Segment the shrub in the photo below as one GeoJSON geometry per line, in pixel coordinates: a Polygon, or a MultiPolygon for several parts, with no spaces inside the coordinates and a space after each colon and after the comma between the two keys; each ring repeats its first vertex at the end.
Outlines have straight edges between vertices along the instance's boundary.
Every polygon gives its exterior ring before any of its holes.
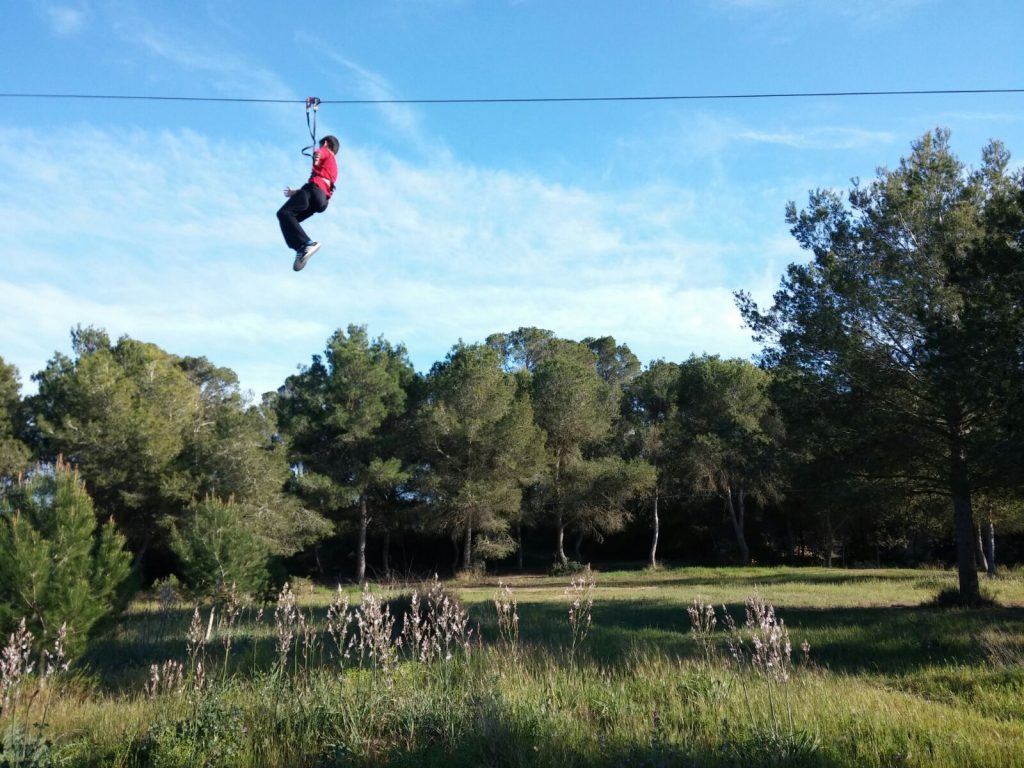
{"type": "Polygon", "coordinates": [[[130,573],[130,557],[124,548],[125,540],[110,520],[98,528],[92,501],[77,473],[61,460],[55,466],[34,472],[28,480],[14,487],[0,506],[0,627],[6,635],[25,616],[29,628],[40,643],[52,642],[59,627],[66,623],[67,633],[66,648],[70,656],[81,652],[89,635],[101,620],[113,614],[126,596],[122,592],[130,573]]]}
{"type": "Polygon", "coordinates": [[[243,523],[237,507],[232,501],[222,501],[213,497],[208,497],[201,502],[194,504],[184,522],[172,531],[171,548],[179,560],[183,580],[194,593],[204,596],[224,597],[234,587],[247,594],[255,594],[267,589],[269,578],[268,567],[269,549],[265,541],[243,523]]]}
{"type": "Polygon", "coordinates": [[[584,564],[574,560],[569,560],[565,563],[556,560],[549,569],[548,573],[552,576],[559,576],[574,575],[585,572],[589,572],[590,568],[589,564],[584,564]]]}

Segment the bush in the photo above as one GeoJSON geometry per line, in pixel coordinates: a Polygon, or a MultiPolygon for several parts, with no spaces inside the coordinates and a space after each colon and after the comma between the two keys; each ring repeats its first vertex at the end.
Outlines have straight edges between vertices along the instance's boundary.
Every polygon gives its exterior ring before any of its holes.
{"type": "Polygon", "coordinates": [[[130,573],[130,556],[124,549],[125,540],[110,520],[98,528],[93,503],[77,473],[61,460],[53,468],[34,472],[28,481],[15,486],[0,506],[0,627],[6,635],[23,616],[40,644],[50,643],[63,623],[67,629],[66,652],[73,656],[82,650],[89,635],[101,620],[113,614],[127,596],[122,592],[130,573]]]}
{"type": "Polygon", "coordinates": [[[590,571],[590,565],[581,563],[574,560],[568,560],[565,564],[557,560],[549,569],[549,575],[554,576],[576,575],[576,574],[590,571]]]}
{"type": "Polygon", "coordinates": [[[210,497],[192,506],[184,522],[172,531],[171,546],[180,563],[182,579],[196,595],[219,597],[227,593],[232,586],[247,594],[261,593],[267,588],[269,580],[268,563],[270,553],[266,542],[245,525],[235,503],[210,497]]]}

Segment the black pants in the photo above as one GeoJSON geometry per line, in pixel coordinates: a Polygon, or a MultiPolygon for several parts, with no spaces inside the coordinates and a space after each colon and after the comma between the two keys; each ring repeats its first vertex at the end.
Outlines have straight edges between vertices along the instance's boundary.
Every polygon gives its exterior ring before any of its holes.
{"type": "Polygon", "coordinates": [[[325,211],[328,205],[326,194],[318,187],[311,183],[307,183],[287,200],[277,213],[282,233],[289,248],[296,250],[303,248],[310,240],[300,223],[317,213],[325,211]]]}

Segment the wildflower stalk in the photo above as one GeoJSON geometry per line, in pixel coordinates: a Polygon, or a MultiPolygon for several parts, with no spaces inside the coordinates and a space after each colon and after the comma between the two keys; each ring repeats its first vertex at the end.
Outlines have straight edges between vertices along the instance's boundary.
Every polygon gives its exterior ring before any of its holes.
{"type": "Polygon", "coordinates": [[[573,579],[566,590],[566,594],[569,598],[568,621],[571,633],[570,659],[575,660],[576,651],[582,645],[589,633],[592,623],[593,596],[595,585],[593,575],[588,572],[573,579]]]}

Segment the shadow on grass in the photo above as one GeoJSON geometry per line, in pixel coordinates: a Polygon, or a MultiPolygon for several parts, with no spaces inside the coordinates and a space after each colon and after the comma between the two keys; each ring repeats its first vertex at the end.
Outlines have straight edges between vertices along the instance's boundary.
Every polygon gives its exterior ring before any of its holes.
{"type": "MultiPolygon", "coordinates": [[[[777,611],[789,630],[794,649],[806,638],[811,644],[813,661],[820,666],[845,673],[899,673],[936,665],[982,663],[986,657],[976,638],[983,630],[996,627],[1015,633],[1024,633],[1024,608],[991,608],[975,610],[954,610],[924,606],[907,607],[866,607],[832,608],[790,607],[777,611]]],[[[598,662],[614,664],[642,649],[657,650],[672,655],[697,657],[697,650],[689,636],[690,624],[684,609],[652,600],[595,602],[592,630],[583,652],[598,662]]],[[[552,647],[568,645],[570,638],[564,605],[534,604],[520,605],[520,623],[523,640],[532,645],[552,647]]],[[[726,606],[738,625],[744,621],[744,605],[732,604],[726,606]]]]}
{"type": "Polygon", "coordinates": [[[930,588],[942,578],[939,573],[934,581],[918,572],[896,573],[889,572],[879,573],[869,571],[862,573],[820,571],[802,571],[793,569],[774,572],[760,570],[749,572],[719,572],[702,575],[697,574],[659,578],[655,575],[647,582],[612,577],[600,579],[599,587],[628,588],[649,587],[653,588],[688,587],[704,586],[723,587],[733,586],[750,588],[767,585],[804,585],[813,586],[888,583],[927,583],[930,588]]]}
{"type": "MultiPolygon", "coordinates": [[[[921,606],[819,608],[815,607],[782,607],[777,612],[788,628],[795,649],[805,640],[810,642],[813,663],[837,672],[895,674],[951,664],[980,665],[986,659],[977,637],[992,627],[1016,634],[1024,633],[1024,607],[1001,607],[967,610],[921,606]]],[[[695,657],[698,652],[690,637],[690,623],[684,607],[651,599],[595,601],[591,632],[581,650],[583,656],[603,664],[616,665],[639,653],[658,652],[671,656],[695,657]]],[[[106,690],[139,690],[148,678],[150,666],[171,659],[186,660],[185,636],[193,613],[187,608],[162,614],[144,613],[128,614],[115,634],[96,641],[79,664],[106,690]]],[[[521,640],[526,647],[560,658],[570,643],[565,604],[561,602],[519,603],[521,640]]],[[[251,615],[237,628],[228,662],[228,673],[244,677],[270,669],[277,659],[271,610],[257,628],[251,615]]],[[[471,624],[485,644],[497,642],[498,636],[494,606],[488,601],[469,603],[471,624]]],[[[221,674],[225,649],[216,635],[207,646],[212,672],[221,674]]],[[[334,664],[330,640],[320,633],[314,659],[316,664],[334,664]]],[[[326,607],[309,608],[315,626],[325,627],[326,607]]],[[[743,604],[733,603],[726,607],[739,625],[744,619],[743,604]]],[[[396,621],[396,633],[402,625],[400,616],[396,621]]]]}

